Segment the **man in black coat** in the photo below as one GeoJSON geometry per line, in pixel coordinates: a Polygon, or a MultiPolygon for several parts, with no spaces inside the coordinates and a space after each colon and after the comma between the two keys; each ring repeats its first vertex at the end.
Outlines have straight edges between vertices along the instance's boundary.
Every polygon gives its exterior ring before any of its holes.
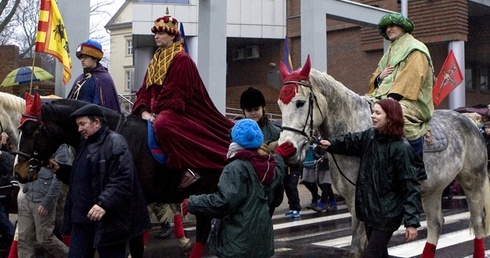
{"type": "Polygon", "coordinates": [[[83,138],[77,150],[77,154],[72,167],[51,161],[50,165],[57,175],[58,179],[66,183],[71,183],[65,206],[65,226],[64,231],[72,235],[68,257],[93,257],[96,248],[100,257],[125,257],[126,242],[134,237],[139,236],[150,227],[149,217],[138,177],[136,173],[131,153],[124,137],[110,130],[107,125],[101,109],[98,105],[90,104],[79,109],[69,116],[75,119],[80,134],[83,138]]]}

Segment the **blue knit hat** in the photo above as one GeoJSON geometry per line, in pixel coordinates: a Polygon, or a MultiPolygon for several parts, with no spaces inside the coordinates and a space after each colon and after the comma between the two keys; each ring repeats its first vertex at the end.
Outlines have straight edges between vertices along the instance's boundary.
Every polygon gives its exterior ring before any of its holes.
{"type": "Polygon", "coordinates": [[[232,129],[231,134],[231,138],[233,142],[235,142],[244,148],[249,149],[257,149],[262,145],[264,137],[257,123],[253,119],[245,118],[247,119],[242,119],[237,122],[232,129]]]}

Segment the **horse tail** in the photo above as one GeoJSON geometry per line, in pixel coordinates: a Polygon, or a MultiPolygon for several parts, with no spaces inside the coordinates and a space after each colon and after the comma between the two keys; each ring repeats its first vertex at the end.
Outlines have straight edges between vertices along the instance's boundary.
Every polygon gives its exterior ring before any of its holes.
{"type": "Polygon", "coordinates": [[[485,176],[486,180],[484,180],[483,191],[484,219],[484,234],[485,236],[489,236],[490,232],[490,182],[487,176],[486,178],[485,176]]]}

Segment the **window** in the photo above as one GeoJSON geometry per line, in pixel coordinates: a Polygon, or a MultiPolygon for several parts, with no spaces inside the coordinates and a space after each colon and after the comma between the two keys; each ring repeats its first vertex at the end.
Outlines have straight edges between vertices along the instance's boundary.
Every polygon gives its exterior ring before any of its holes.
{"type": "Polygon", "coordinates": [[[133,78],[134,70],[132,69],[125,71],[125,91],[130,91],[133,87],[133,78]]]}
{"type": "Polygon", "coordinates": [[[472,80],[473,76],[472,75],[473,69],[469,68],[468,68],[466,69],[465,70],[465,86],[467,90],[474,90],[473,79],[472,80]]]}
{"type": "Polygon", "coordinates": [[[466,90],[475,90],[481,92],[490,93],[490,66],[486,63],[478,62],[473,63],[467,63],[464,76],[465,76],[465,84],[466,90]]]}
{"type": "Polygon", "coordinates": [[[133,52],[133,44],[132,39],[127,39],[126,42],[126,55],[128,56],[132,56],[133,52]]]}
{"type": "Polygon", "coordinates": [[[482,66],[480,72],[480,90],[483,91],[488,91],[490,90],[489,79],[489,71],[487,67],[486,66],[482,66]]]}

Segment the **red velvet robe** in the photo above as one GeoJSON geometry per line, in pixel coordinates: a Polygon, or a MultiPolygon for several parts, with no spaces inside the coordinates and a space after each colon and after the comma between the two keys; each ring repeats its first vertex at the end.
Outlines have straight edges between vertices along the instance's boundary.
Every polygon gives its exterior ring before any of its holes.
{"type": "Polygon", "coordinates": [[[189,55],[183,51],[174,56],[168,70],[162,86],[154,84],[147,88],[146,75],[143,84],[136,95],[137,99],[133,107],[133,113],[140,115],[144,110],[158,115],[153,125],[156,135],[161,147],[168,156],[167,164],[168,168],[206,168],[221,169],[225,166],[226,155],[229,144],[229,131],[234,124],[219,112],[210,98],[198,72],[197,67],[189,55]]]}

